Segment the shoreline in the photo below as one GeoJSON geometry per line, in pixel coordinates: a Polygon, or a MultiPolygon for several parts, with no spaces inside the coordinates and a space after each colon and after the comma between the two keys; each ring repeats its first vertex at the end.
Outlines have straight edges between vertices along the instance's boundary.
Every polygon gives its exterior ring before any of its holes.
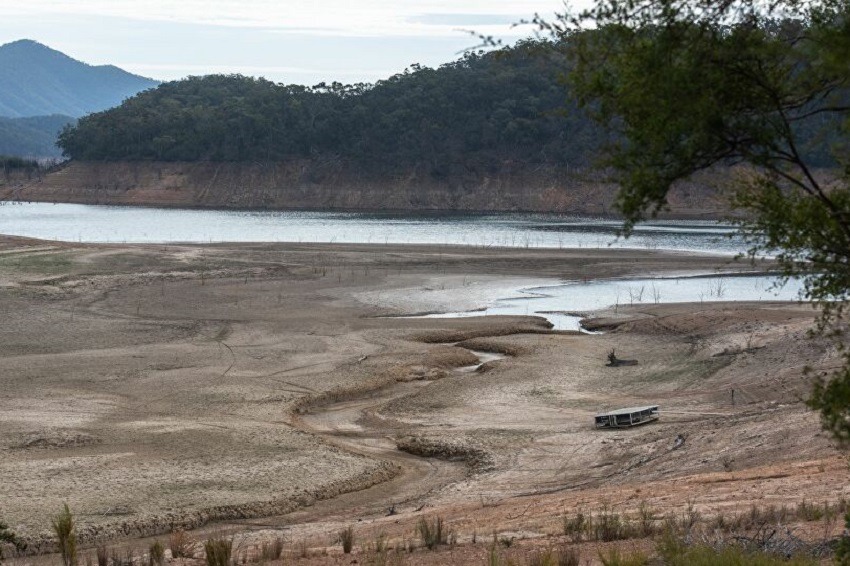
{"type": "MultiPolygon", "coordinates": [[[[152,204],[182,207],[215,207],[233,209],[368,210],[549,211],[609,215],[617,188],[603,179],[587,177],[555,168],[528,170],[521,168],[489,174],[477,174],[449,179],[436,179],[411,171],[406,174],[369,178],[350,171],[316,168],[319,164],[307,162],[136,162],[126,161],[104,162],[71,161],[35,180],[25,180],[6,186],[0,196],[25,201],[130,204],[152,204]]],[[[671,194],[670,206],[672,214],[700,218],[729,215],[729,207],[722,196],[708,186],[718,178],[708,175],[700,180],[684,183],[671,194]]]]}
{"type": "MultiPolygon", "coordinates": [[[[285,212],[308,213],[359,214],[384,214],[392,216],[414,215],[423,216],[478,216],[519,214],[528,215],[574,217],[613,221],[623,221],[622,215],[607,212],[557,211],[552,212],[532,209],[464,209],[442,208],[384,208],[304,207],[226,206],[214,205],[170,203],[82,202],[74,200],[30,199],[6,198],[0,194],[0,206],[7,204],[50,204],[54,205],[65,204],[85,206],[126,208],[223,212],[285,212]]],[[[678,212],[660,212],[658,216],[644,221],[641,225],[670,221],[701,221],[721,223],[731,226],[730,219],[737,218],[731,214],[718,214],[714,212],[678,212]]]]}

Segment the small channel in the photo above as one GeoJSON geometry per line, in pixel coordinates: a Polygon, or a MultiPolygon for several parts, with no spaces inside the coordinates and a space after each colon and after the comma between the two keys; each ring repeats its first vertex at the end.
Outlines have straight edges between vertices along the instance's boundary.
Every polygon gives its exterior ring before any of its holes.
{"type": "Polygon", "coordinates": [[[505,359],[507,356],[503,354],[492,352],[473,350],[467,348],[471,353],[478,357],[478,363],[467,366],[460,367],[455,370],[460,373],[472,373],[477,371],[486,363],[505,359]]]}
{"type": "Polygon", "coordinates": [[[590,312],[609,307],[648,304],[661,304],[690,302],[703,303],[730,301],[798,301],[803,287],[800,280],[793,279],[783,283],[781,277],[769,275],[698,275],[694,276],[662,278],[641,278],[584,282],[566,282],[555,285],[516,289],[510,296],[495,299],[487,303],[489,297],[481,297],[481,302],[487,305],[482,309],[440,313],[417,316],[410,318],[454,318],[505,315],[539,316],[547,319],[556,330],[581,330],[580,321],[590,312]]]}

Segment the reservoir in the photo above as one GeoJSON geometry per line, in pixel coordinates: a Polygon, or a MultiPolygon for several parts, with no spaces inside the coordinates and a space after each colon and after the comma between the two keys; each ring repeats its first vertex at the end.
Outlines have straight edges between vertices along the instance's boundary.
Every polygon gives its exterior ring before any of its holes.
{"type": "Polygon", "coordinates": [[[717,222],[688,220],[649,222],[639,225],[630,239],[619,238],[617,234],[622,223],[615,219],[539,214],[504,213],[496,214],[451,214],[208,210],[65,204],[4,202],[0,204],[0,234],[73,242],[106,243],[156,243],[269,242],[462,245],[481,247],[542,248],[612,248],[657,249],[732,255],[745,251],[745,245],[734,233],[735,227],[717,222]]]}

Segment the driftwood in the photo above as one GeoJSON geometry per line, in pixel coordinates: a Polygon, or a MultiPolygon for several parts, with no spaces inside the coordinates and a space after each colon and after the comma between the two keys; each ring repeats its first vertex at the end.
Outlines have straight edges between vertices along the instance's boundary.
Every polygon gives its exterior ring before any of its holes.
{"type": "Polygon", "coordinates": [[[797,536],[791,529],[785,526],[762,524],[750,535],[737,535],[727,538],[719,534],[712,537],[703,534],[700,541],[692,540],[690,536],[686,537],[686,544],[697,542],[710,546],[720,552],[727,547],[737,547],[749,552],[762,552],[789,558],[800,555],[821,559],[834,555],[834,548],[837,543],[838,538],[826,538],[809,542],[797,536]]]}
{"type": "Polygon", "coordinates": [[[615,351],[613,348],[607,356],[608,360],[607,367],[633,366],[638,365],[638,360],[620,359],[615,355],[615,351]]]}

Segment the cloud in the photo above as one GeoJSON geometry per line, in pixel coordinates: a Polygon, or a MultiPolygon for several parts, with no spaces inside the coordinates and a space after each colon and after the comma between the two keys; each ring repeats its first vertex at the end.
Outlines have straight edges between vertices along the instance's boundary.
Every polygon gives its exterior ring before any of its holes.
{"type": "Polygon", "coordinates": [[[463,51],[474,47],[478,40],[462,30],[504,39],[507,44],[531,32],[526,28],[511,28],[513,23],[536,12],[555,11],[564,5],[559,0],[341,0],[1,0],[3,16],[0,20],[0,44],[24,37],[35,39],[90,64],[112,64],[165,81],[193,74],[232,73],[261,76],[280,82],[310,84],[335,80],[346,82],[373,81],[388,77],[414,63],[433,67],[457,59],[463,51]]]}
{"type": "Polygon", "coordinates": [[[551,13],[563,6],[559,0],[412,0],[401,2],[395,0],[288,0],[27,0],[3,8],[4,16],[38,17],[48,15],[64,15],[131,19],[135,20],[208,25],[225,27],[271,29],[281,32],[355,36],[418,36],[455,34],[458,26],[488,26],[481,33],[493,33],[493,27],[509,31],[510,25],[537,12],[551,13]]]}
{"type": "Polygon", "coordinates": [[[469,26],[512,25],[519,22],[524,18],[526,19],[530,16],[527,14],[523,16],[517,15],[481,14],[440,13],[413,15],[408,21],[419,24],[445,26],[469,26]]]}

